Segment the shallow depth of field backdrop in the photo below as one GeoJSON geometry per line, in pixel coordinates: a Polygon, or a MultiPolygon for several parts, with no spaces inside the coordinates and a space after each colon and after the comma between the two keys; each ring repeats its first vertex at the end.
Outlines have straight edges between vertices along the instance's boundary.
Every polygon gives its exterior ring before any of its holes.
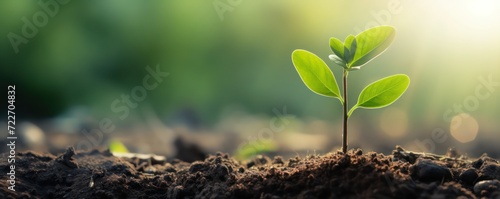
{"type": "MultiPolygon", "coordinates": [[[[328,43],[330,37],[344,38],[376,25],[391,25],[397,28],[395,40],[388,50],[362,70],[351,72],[349,100],[353,105],[361,89],[372,81],[396,73],[407,73],[412,80],[409,89],[395,104],[383,109],[357,111],[350,119],[350,146],[387,153],[397,144],[411,150],[445,153],[448,147],[454,147],[471,156],[478,156],[485,152],[499,158],[500,101],[500,3],[493,1],[447,1],[443,2],[402,0],[366,1],[263,1],[237,0],[123,2],[118,0],[98,1],[74,1],[50,7],[50,14],[40,4],[58,1],[1,1],[0,6],[0,81],[3,85],[16,84],[17,119],[26,149],[48,150],[46,146],[55,147],[78,144],[83,139],[97,139],[97,145],[104,146],[115,137],[134,152],[167,154],[173,136],[195,137],[187,142],[198,143],[207,152],[220,150],[232,153],[246,145],[265,140],[276,153],[324,153],[341,147],[341,105],[333,99],[316,95],[304,86],[291,62],[290,53],[297,48],[310,50],[326,60],[331,52],[328,43]],[[123,95],[133,95],[148,74],[148,67],[170,73],[155,88],[139,94],[143,97],[131,106],[121,101],[123,95]],[[85,130],[97,127],[102,118],[108,118],[116,128],[101,139],[85,130]],[[23,28],[35,20],[35,31],[26,36],[23,28]],[[27,40],[13,46],[11,41],[14,34],[27,40]],[[130,114],[112,109],[113,104],[118,107],[126,106],[130,114]],[[80,135],[78,139],[68,139],[80,135]]],[[[327,61],[339,81],[341,68],[327,61]]],[[[8,136],[5,128],[1,127],[2,139],[8,136]]],[[[6,111],[6,105],[0,109],[6,111]]]]}

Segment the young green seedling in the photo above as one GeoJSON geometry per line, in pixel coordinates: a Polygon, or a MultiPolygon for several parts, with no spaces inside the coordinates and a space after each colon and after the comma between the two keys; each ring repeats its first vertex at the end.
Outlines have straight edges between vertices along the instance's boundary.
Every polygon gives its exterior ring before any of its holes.
{"type": "Polygon", "coordinates": [[[332,72],[324,61],[316,55],[308,51],[300,49],[295,50],[292,54],[292,61],[302,80],[307,87],[314,92],[320,95],[339,99],[343,106],[343,133],[342,152],[347,153],[347,135],[348,119],[357,108],[373,109],[388,106],[398,99],[406,90],[409,86],[410,80],[408,76],[403,74],[393,75],[376,81],[370,84],[362,90],[355,105],[348,111],[347,82],[347,78],[350,71],[360,70],[364,65],[385,51],[389,46],[393,40],[395,35],[395,29],[390,26],[379,26],[364,31],[355,36],[349,35],[343,43],[337,38],[330,38],[330,47],[334,54],[328,57],[336,64],[343,67],[343,78],[342,80],[343,92],[342,96],[335,78],[332,72]]]}

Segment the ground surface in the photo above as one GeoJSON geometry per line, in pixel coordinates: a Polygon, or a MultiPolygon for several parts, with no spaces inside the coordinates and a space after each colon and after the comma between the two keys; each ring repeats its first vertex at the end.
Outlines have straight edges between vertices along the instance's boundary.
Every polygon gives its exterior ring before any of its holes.
{"type": "MultiPolygon", "coordinates": [[[[75,152],[70,148],[64,153],[57,156],[32,152],[19,153],[16,162],[16,176],[15,193],[8,190],[7,176],[3,174],[0,183],[0,198],[455,198],[461,196],[465,198],[500,198],[500,161],[485,156],[470,160],[453,153],[443,156],[415,153],[397,147],[391,155],[372,153],[365,153],[358,149],[349,151],[347,155],[340,152],[323,155],[313,155],[285,160],[279,157],[270,158],[261,156],[244,163],[239,163],[225,154],[219,153],[208,157],[203,161],[189,163],[173,160],[163,160],[155,157],[143,158],[117,158],[107,151],[75,152]]],[[[1,161],[0,172],[5,173],[10,171],[6,161],[1,161]]],[[[6,160],[8,153],[0,154],[1,160],[6,160]]]]}

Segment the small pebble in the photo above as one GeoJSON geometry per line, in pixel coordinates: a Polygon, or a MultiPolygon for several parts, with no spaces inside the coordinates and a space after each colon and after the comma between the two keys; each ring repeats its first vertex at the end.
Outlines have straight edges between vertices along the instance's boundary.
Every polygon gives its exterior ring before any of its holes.
{"type": "Polygon", "coordinates": [[[275,158],[274,156],[273,163],[274,164],[284,164],[284,162],[282,158],[283,157],[277,156],[275,158]]]}
{"type": "Polygon", "coordinates": [[[484,179],[500,179],[500,164],[493,163],[491,162],[487,162],[489,163],[484,163],[480,168],[481,178],[484,179]]]}
{"type": "Polygon", "coordinates": [[[482,195],[483,191],[490,192],[492,192],[500,190],[500,181],[498,180],[483,180],[485,181],[481,181],[475,184],[473,189],[475,194],[480,195],[482,195]]]}
{"type": "Polygon", "coordinates": [[[477,159],[476,161],[472,162],[472,166],[477,169],[479,169],[482,165],[484,162],[482,159],[477,159]]]}
{"type": "Polygon", "coordinates": [[[91,189],[94,185],[94,181],[92,176],[91,176],[89,184],[89,186],[91,189]]]}
{"type": "Polygon", "coordinates": [[[467,184],[471,185],[475,182],[478,177],[478,175],[475,169],[468,169],[460,174],[459,179],[463,182],[467,184]]]}
{"type": "Polygon", "coordinates": [[[264,165],[268,163],[268,161],[265,157],[261,155],[257,155],[254,159],[254,160],[256,163],[256,164],[260,165],[264,165]]]}
{"type": "Polygon", "coordinates": [[[156,172],[156,168],[152,166],[148,166],[145,170],[146,172],[151,174],[156,172]]]}
{"type": "Polygon", "coordinates": [[[359,156],[363,154],[362,150],[360,149],[359,149],[355,151],[355,154],[359,156]]]}
{"type": "Polygon", "coordinates": [[[451,179],[452,177],[452,173],[447,167],[441,166],[435,163],[430,160],[424,159],[418,159],[416,163],[412,166],[412,177],[423,182],[440,182],[444,180],[451,179]]]}

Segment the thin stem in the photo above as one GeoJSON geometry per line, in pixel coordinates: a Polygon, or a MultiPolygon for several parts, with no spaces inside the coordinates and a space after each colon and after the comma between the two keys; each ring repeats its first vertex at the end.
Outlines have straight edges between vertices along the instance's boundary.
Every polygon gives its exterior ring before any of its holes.
{"type": "Polygon", "coordinates": [[[348,112],[348,105],[347,86],[347,80],[348,72],[349,71],[345,70],[343,72],[343,97],[344,95],[343,111],[344,115],[343,120],[343,137],[342,150],[345,154],[347,152],[347,148],[348,144],[347,145],[348,136],[347,138],[348,112]]]}

